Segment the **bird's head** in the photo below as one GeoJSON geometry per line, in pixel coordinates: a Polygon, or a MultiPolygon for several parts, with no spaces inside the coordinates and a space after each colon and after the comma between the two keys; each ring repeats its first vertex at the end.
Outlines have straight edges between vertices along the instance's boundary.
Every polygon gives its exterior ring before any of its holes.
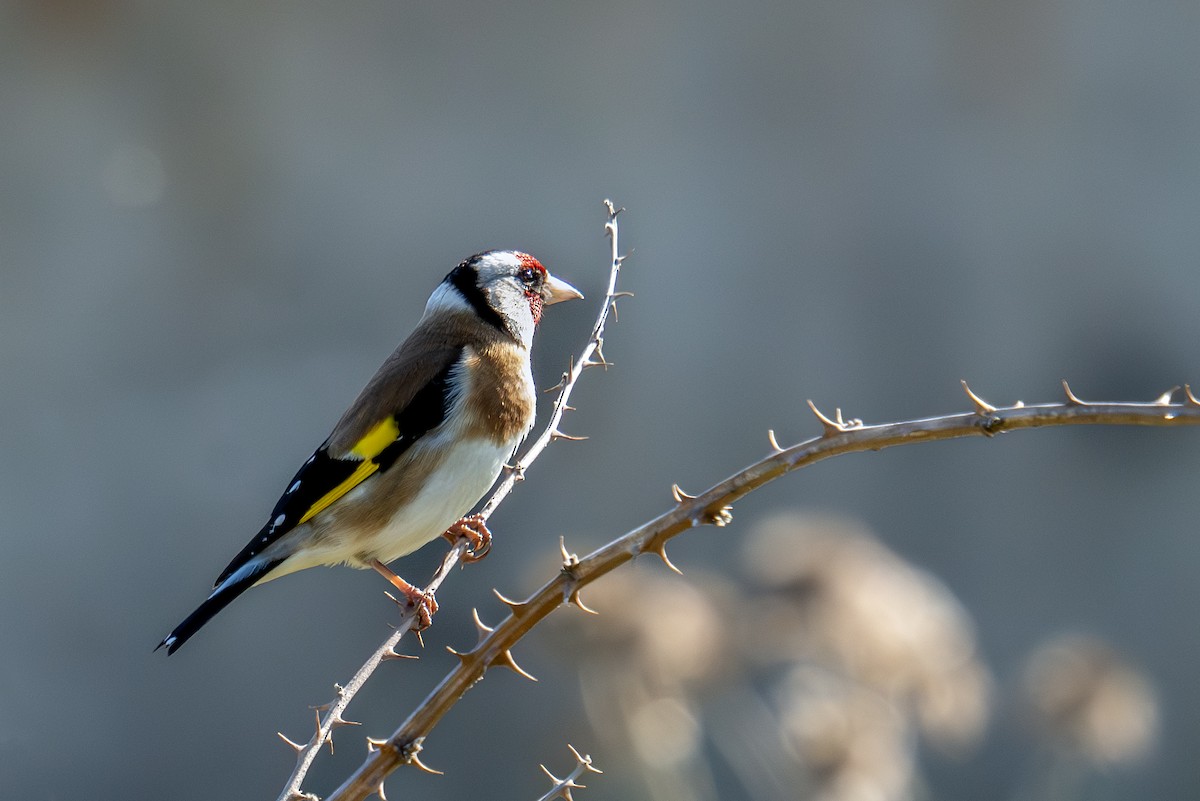
{"type": "MultiPolygon", "coordinates": [[[[465,260],[446,277],[444,284],[452,288],[486,322],[500,328],[528,347],[546,306],[570,299],[583,298],[582,294],[568,283],[551,275],[537,259],[526,253],[509,250],[494,250],[475,255],[465,260]]],[[[432,304],[440,293],[435,293],[432,304]]]]}

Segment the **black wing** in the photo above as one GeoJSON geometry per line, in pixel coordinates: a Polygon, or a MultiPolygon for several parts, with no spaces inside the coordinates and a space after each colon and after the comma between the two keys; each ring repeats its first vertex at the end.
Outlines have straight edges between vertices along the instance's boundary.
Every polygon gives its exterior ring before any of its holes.
{"type": "Polygon", "coordinates": [[[224,570],[213,586],[217,586],[298,525],[311,519],[375,473],[386,471],[419,438],[445,420],[452,402],[450,376],[461,357],[461,348],[457,356],[419,391],[415,393],[404,408],[376,423],[352,448],[348,458],[339,458],[330,454],[327,439],[300,468],[275,506],[266,524],[224,570]]]}

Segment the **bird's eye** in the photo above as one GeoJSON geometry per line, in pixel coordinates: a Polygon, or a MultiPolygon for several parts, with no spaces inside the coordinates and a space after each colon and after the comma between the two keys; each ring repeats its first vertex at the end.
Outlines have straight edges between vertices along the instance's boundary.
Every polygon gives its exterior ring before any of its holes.
{"type": "Polygon", "coordinates": [[[537,274],[534,269],[528,267],[520,269],[517,276],[524,284],[532,286],[536,284],[537,278],[537,274]]]}

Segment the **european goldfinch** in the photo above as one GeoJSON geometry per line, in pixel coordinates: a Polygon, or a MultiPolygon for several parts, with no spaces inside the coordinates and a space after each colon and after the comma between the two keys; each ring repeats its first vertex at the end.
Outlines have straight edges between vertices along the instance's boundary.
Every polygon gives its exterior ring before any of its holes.
{"type": "Polygon", "coordinates": [[[313,566],[343,564],[380,571],[420,610],[425,626],[437,605],[384,566],[439,537],[470,536],[476,554],[486,552],[490,538],[480,519],[459,519],[487,492],[534,422],[536,396],[530,367],[530,347],[545,306],[583,296],[575,288],[548,273],[537,259],[518,251],[490,251],[469,257],[448,274],[430,297],[418,326],[381,366],[324,441],[291,480],[263,527],[223,571],[208,598],[158,645],[173,654],[210,619],[249,587],[313,566]]]}

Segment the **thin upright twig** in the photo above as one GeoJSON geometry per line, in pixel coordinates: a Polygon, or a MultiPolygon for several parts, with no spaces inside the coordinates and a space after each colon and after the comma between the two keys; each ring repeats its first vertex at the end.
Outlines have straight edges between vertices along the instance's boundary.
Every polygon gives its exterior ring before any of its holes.
{"type": "MultiPolygon", "coordinates": [[[[589,366],[609,366],[603,355],[603,336],[608,317],[617,299],[629,295],[615,290],[624,256],[620,255],[617,217],[623,209],[616,208],[610,200],[604,200],[607,213],[605,232],[610,241],[611,255],[608,286],[587,344],[563,375],[549,420],[542,433],[505,472],[503,477],[479,513],[486,521],[549,443],[556,439],[576,439],[560,432],[560,424],[564,413],[570,408],[567,402],[580,376],[589,366]]],[[[343,715],[354,697],[385,660],[406,658],[395,649],[411,627],[417,611],[409,610],[403,613],[396,629],[373,653],[345,686],[335,685],[336,697],[324,708],[315,733],[305,744],[296,743],[280,734],[281,738],[297,751],[297,762],[277,801],[317,801],[317,796],[302,791],[303,782],[323,745],[331,741],[333,730],[343,725],[353,725],[343,715]]],[[[459,541],[446,555],[424,592],[433,595],[460,560],[469,545],[465,539],[459,541]]],[[[410,750],[408,762],[421,765],[415,750],[410,750]]]]}

